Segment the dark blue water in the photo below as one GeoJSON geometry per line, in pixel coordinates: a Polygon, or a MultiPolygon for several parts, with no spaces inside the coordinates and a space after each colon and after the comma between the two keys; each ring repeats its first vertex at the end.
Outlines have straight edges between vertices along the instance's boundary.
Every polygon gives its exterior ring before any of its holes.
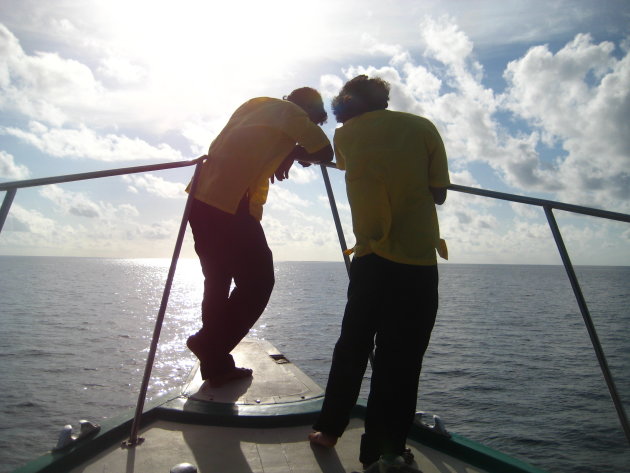
{"type": "MultiPolygon", "coordinates": [[[[449,430],[553,472],[630,472],[630,447],[623,434],[581,316],[562,266],[440,265],[440,306],[437,323],[423,368],[418,409],[441,415],[449,430]]],[[[84,418],[98,421],[135,405],[169,261],[66,258],[0,257],[0,388],[0,471],[8,471],[51,448],[62,425],[84,418]]],[[[269,340],[323,387],[325,383],[344,305],[347,277],[343,263],[277,263],[275,291],[268,307],[250,335],[269,340]]],[[[578,267],[578,276],[626,410],[630,410],[630,267],[578,267]]],[[[203,281],[196,260],[180,261],[148,395],[156,396],[180,385],[195,362],[183,343],[196,328],[203,281]]]]}

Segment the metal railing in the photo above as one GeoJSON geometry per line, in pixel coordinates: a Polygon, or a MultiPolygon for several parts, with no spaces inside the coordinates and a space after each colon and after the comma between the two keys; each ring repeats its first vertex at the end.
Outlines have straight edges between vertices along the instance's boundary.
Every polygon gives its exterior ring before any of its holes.
{"type": "MultiPolygon", "coordinates": [[[[6,192],[0,211],[0,232],[1,232],[18,188],[23,188],[160,170],[170,169],[196,165],[189,196],[183,213],[179,231],[153,335],[140,391],[130,438],[124,445],[131,446],[137,445],[141,440],[137,435],[149,381],[172,282],[182,244],[190,209],[191,199],[201,164],[206,157],[201,157],[193,160],[124,168],[27,180],[0,183],[0,191],[6,192]]],[[[542,207],[547,219],[572,288],[615,408],[626,437],[630,443],[630,425],[589,311],[555,217],[553,213],[554,209],[579,214],[623,222],[630,223],[630,215],[541,199],[452,184],[449,190],[490,198],[542,207]]],[[[336,168],[334,163],[320,165],[346,267],[349,271],[350,259],[344,252],[347,248],[328,173],[327,167],[336,168]]]]}

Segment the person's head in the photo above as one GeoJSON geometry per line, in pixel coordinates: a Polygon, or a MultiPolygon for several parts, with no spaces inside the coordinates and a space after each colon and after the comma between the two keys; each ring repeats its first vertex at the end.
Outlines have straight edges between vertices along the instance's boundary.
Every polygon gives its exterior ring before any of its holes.
{"type": "Polygon", "coordinates": [[[386,109],[388,105],[390,87],[389,83],[379,78],[369,78],[365,75],[359,75],[349,81],[344,85],[339,93],[332,101],[332,109],[338,123],[344,123],[352,118],[367,112],[386,109]]]}
{"type": "Polygon", "coordinates": [[[290,101],[299,106],[306,111],[312,121],[317,124],[321,125],[327,121],[327,114],[324,108],[323,101],[318,91],[309,87],[303,87],[294,90],[287,96],[282,97],[286,100],[290,101]]]}

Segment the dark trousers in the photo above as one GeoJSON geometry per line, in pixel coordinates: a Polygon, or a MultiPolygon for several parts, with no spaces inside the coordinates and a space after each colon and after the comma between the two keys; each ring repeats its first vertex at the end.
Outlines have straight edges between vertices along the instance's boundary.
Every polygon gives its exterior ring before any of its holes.
{"type": "Polygon", "coordinates": [[[402,265],[372,254],[353,259],[351,266],[348,298],[339,339],[335,347],[322,411],[313,429],[340,437],[348,424],[351,411],[357,400],[370,352],[376,347],[365,424],[365,433],[362,438],[360,460],[365,464],[370,464],[384,454],[401,454],[404,450],[407,435],[415,416],[419,378],[423,357],[427,348],[436,317],[438,302],[438,277],[437,266],[402,265]]]}
{"type": "Polygon", "coordinates": [[[207,379],[235,368],[234,361],[230,353],[245,336],[265,309],[274,285],[273,259],[260,222],[249,214],[249,201],[244,197],[235,216],[194,199],[189,220],[195,243],[195,250],[199,257],[204,277],[204,292],[202,304],[202,329],[195,335],[203,340],[204,352],[200,358],[202,377],[207,379]],[[230,293],[232,280],[235,286],[230,293]]]}

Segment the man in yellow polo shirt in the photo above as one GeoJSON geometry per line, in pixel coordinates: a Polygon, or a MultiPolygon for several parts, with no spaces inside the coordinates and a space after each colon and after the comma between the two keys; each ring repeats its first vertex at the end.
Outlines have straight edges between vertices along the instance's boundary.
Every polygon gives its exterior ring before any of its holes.
{"type": "Polygon", "coordinates": [[[340,336],[335,348],[322,411],[309,437],[313,443],[332,448],[347,426],[351,409],[356,403],[369,355],[375,348],[370,391],[359,459],[369,471],[418,471],[407,465],[412,460],[405,450],[406,438],[414,418],[422,359],[428,345],[438,307],[438,279],[436,251],[446,258],[446,245],[440,238],[435,204],[443,204],[450,183],[445,148],[436,127],[427,119],[411,114],[387,110],[390,84],[382,80],[361,75],[347,82],[332,103],[336,119],[344,125],[336,130],[334,144],[337,167],[346,171],[346,184],[356,242],[351,268],[347,302],[340,336]]]}
{"type": "Polygon", "coordinates": [[[267,304],[274,284],[273,258],[260,223],[269,187],[269,181],[285,179],[293,162],[312,163],[331,162],[333,155],[332,146],[320,126],[327,117],[320,94],[316,90],[306,87],[295,90],[283,100],[265,97],[254,98],[241,105],[233,114],[227,124],[210,146],[207,159],[203,164],[195,193],[189,220],[204,276],[204,294],[202,304],[202,329],[187,339],[187,346],[199,358],[202,377],[213,386],[220,386],[235,379],[251,376],[251,369],[236,367],[230,352],[242,339],[260,316],[267,304]],[[236,285],[230,293],[232,281],[236,285]]]}

